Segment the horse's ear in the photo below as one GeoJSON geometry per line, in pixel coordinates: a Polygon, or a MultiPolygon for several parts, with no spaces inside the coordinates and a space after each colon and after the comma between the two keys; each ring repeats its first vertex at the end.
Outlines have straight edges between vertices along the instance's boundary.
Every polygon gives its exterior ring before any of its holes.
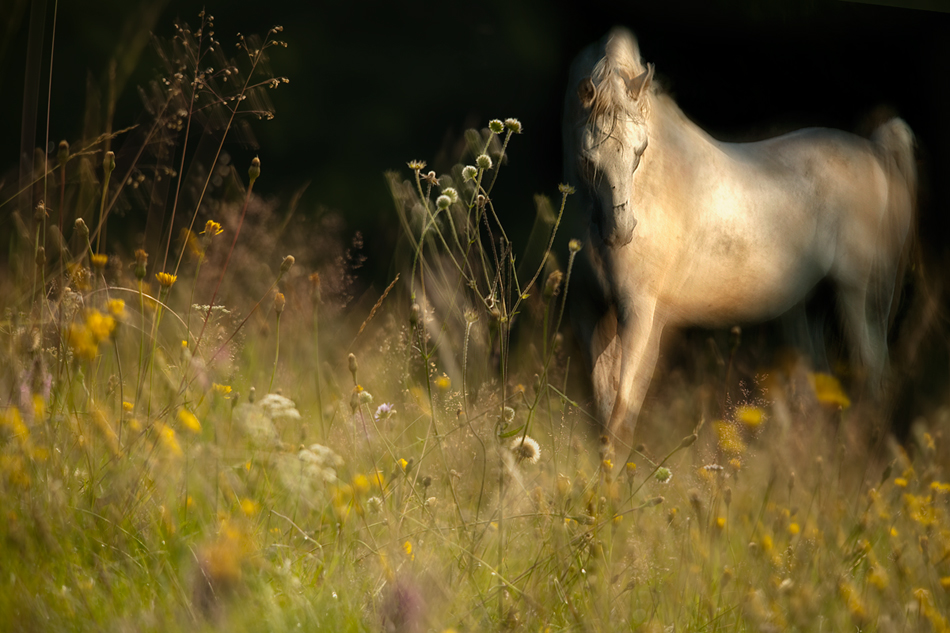
{"type": "Polygon", "coordinates": [[[588,109],[593,103],[595,96],[595,89],[591,78],[588,76],[583,79],[578,87],[578,97],[583,108],[588,109]]]}
{"type": "Polygon", "coordinates": [[[628,96],[634,100],[638,100],[643,93],[647,90],[652,82],[654,71],[654,65],[650,62],[647,66],[647,70],[636,77],[622,76],[626,85],[628,96]]]}

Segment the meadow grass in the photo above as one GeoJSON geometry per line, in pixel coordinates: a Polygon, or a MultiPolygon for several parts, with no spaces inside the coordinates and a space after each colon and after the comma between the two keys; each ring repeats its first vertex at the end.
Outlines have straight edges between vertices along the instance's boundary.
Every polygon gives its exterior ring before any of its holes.
{"type": "Polygon", "coordinates": [[[794,366],[768,370],[706,422],[703,404],[710,387],[669,377],[638,432],[639,445],[603,452],[593,420],[572,392],[582,365],[560,335],[574,259],[583,247],[573,240],[557,265],[553,245],[572,188],[561,186],[559,205],[539,197],[536,229],[519,260],[507,236],[491,190],[522,130],[518,120],[496,121],[469,135],[474,163],[437,176],[419,160],[388,176],[403,234],[390,286],[353,298],[361,245],[336,239],[331,260],[314,258],[252,190],[267,168],[255,159],[246,176],[221,161],[227,135],[245,102],[264,103],[259,89],[282,79],[252,79],[277,29],[253,45],[241,38],[247,64],[224,63],[209,71],[200,61],[215,44],[203,15],[203,30],[179,32],[170,90],[153,94],[154,131],[128,140],[134,151],[104,155],[99,138],[37,164],[35,187],[43,186],[47,202],[32,215],[3,206],[22,225],[7,254],[3,299],[0,431],[0,627],[4,630],[433,630],[947,631],[950,584],[950,416],[946,407],[919,421],[904,446],[871,425],[833,377],[794,366]],[[124,218],[109,215],[117,202],[161,214],[165,233],[150,246],[101,239],[106,227],[121,237],[124,218]],[[186,166],[188,135],[154,138],[196,124],[216,131],[220,144],[207,165],[186,166]],[[133,194],[165,176],[178,192],[160,207],[133,194]],[[147,172],[138,161],[143,155],[163,158],[166,169],[147,172]],[[225,76],[244,84],[229,92],[220,87],[225,76]],[[196,115],[196,94],[213,105],[196,115]]]}

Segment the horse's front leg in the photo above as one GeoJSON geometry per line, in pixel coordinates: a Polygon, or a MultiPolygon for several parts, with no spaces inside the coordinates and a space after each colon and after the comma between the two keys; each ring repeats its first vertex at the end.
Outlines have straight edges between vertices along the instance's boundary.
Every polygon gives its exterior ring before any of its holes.
{"type": "Polygon", "coordinates": [[[641,407],[651,380],[658,356],[659,345],[664,323],[656,314],[656,297],[638,299],[630,308],[618,310],[618,334],[621,352],[620,376],[618,389],[607,427],[607,439],[616,438],[626,422],[630,420],[630,435],[633,436],[641,407]]]}

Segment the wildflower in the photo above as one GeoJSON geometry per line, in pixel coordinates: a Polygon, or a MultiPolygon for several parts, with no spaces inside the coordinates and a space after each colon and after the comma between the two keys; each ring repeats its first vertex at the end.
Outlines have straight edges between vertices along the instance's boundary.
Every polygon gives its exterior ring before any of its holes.
{"type": "Polygon", "coordinates": [[[576,190],[573,186],[567,184],[561,183],[563,184],[559,184],[559,192],[566,195],[570,195],[574,194],[576,190]]]}
{"type": "Polygon", "coordinates": [[[480,170],[488,170],[492,168],[492,161],[490,157],[485,154],[480,154],[476,159],[476,164],[480,170]]]}
{"type": "Polygon", "coordinates": [[[357,359],[353,353],[348,354],[348,368],[353,378],[354,384],[358,385],[357,377],[358,365],[357,359]]]}
{"type": "Polygon", "coordinates": [[[788,525],[788,531],[790,535],[794,536],[800,534],[800,527],[798,523],[793,522],[788,525]]]}
{"type": "Polygon", "coordinates": [[[107,178],[115,168],[115,156],[113,151],[107,151],[105,154],[102,165],[105,173],[107,178]]]}
{"type": "Polygon", "coordinates": [[[466,165],[462,170],[462,175],[463,181],[467,181],[474,180],[477,176],[477,167],[470,165],[466,165]]]}
{"type": "Polygon", "coordinates": [[[540,448],[537,441],[530,437],[524,436],[523,438],[519,437],[515,438],[511,444],[510,449],[515,455],[519,462],[526,461],[532,464],[537,463],[540,457],[540,448]]]}
{"type": "Polygon", "coordinates": [[[115,328],[115,319],[98,311],[93,309],[88,311],[85,322],[85,326],[91,333],[98,342],[103,342],[108,338],[115,328]]]}
{"type": "Polygon", "coordinates": [[[815,393],[818,402],[824,405],[835,406],[846,410],[851,404],[850,400],[844,392],[837,378],[828,374],[819,373],[809,374],[809,380],[815,393]]]}
{"type": "Polygon", "coordinates": [[[425,168],[427,162],[419,160],[414,160],[407,163],[409,168],[415,171],[420,171],[425,168]]]}
{"type": "Polygon", "coordinates": [[[448,391],[451,385],[451,379],[446,375],[444,374],[436,380],[436,386],[440,391],[444,392],[448,391]]]}
{"type": "Polygon", "coordinates": [[[459,197],[456,189],[451,187],[447,187],[442,190],[442,194],[448,197],[453,205],[458,202],[459,197]]]}
{"type": "Polygon", "coordinates": [[[380,421],[385,420],[392,416],[395,410],[392,404],[386,403],[382,403],[377,409],[375,413],[375,420],[380,421]]]}
{"type": "Polygon", "coordinates": [[[444,194],[439,196],[436,200],[436,205],[439,210],[445,210],[450,206],[452,202],[450,197],[444,194]]]}
{"type": "Polygon", "coordinates": [[[429,185],[436,186],[440,183],[434,171],[429,171],[428,173],[421,176],[423,180],[425,180],[429,185]]]}
{"type": "Polygon", "coordinates": [[[224,385],[216,383],[212,383],[212,388],[214,392],[220,395],[227,397],[232,393],[232,387],[228,385],[224,385]]]}
{"type": "Polygon", "coordinates": [[[134,404],[131,402],[127,401],[123,401],[122,406],[123,410],[128,413],[132,412],[134,408],[134,404]]]}
{"type": "Polygon", "coordinates": [[[752,406],[741,406],[736,410],[735,419],[746,427],[750,431],[754,431],[758,429],[765,420],[765,413],[760,408],[752,406]]]}
{"type": "Polygon", "coordinates": [[[489,130],[494,134],[501,134],[504,129],[504,123],[500,120],[494,119],[489,122],[489,130]]]}
{"type": "Polygon", "coordinates": [[[560,289],[560,285],[564,274],[560,270],[555,270],[548,275],[543,291],[543,297],[545,301],[549,301],[554,297],[558,295],[560,289]]]}
{"type": "Polygon", "coordinates": [[[69,156],[69,143],[65,140],[61,140],[58,146],[57,157],[58,162],[60,166],[64,166],[68,160],[69,156]]]}
{"type": "Polygon", "coordinates": [[[503,408],[502,417],[505,423],[510,423],[513,421],[515,416],[515,412],[513,408],[506,406],[503,408]]]}
{"type": "Polygon", "coordinates": [[[295,262],[295,257],[291,255],[287,255],[283,260],[280,267],[280,274],[282,275],[287,273],[293,266],[295,262]]]}
{"type": "Polygon", "coordinates": [[[248,172],[250,184],[252,187],[261,172],[260,167],[260,161],[258,157],[252,159],[251,165],[248,172]]]}
{"type": "Polygon", "coordinates": [[[902,488],[906,488],[908,484],[908,480],[906,478],[902,477],[897,477],[894,481],[895,486],[902,488]]]}
{"type": "Polygon", "coordinates": [[[407,540],[402,546],[406,556],[411,560],[414,560],[413,548],[411,542],[407,540]]]}
{"type": "Polygon", "coordinates": [[[134,271],[136,278],[141,281],[145,278],[146,274],[147,261],[148,255],[144,249],[137,249],[135,252],[136,261],[134,271]]]}
{"type": "Polygon", "coordinates": [[[872,565],[868,572],[868,582],[878,590],[883,590],[887,588],[888,584],[888,577],[885,569],[878,565],[872,565]]]}
{"type": "Polygon", "coordinates": [[[81,241],[84,242],[88,240],[89,234],[89,229],[82,217],[75,219],[74,226],[74,230],[79,236],[81,241]]]}
{"type": "Polygon", "coordinates": [[[187,429],[196,435],[201,432],[201,424],[195,415],[186,409],[180,409],[177,415],[179,422],[187,429]]]}
{"type": "Polygon", "coordinates": [[[520,134],[522,133],[522,125],[518,119],[514,118],[507,118],[504,123],[506,128],[513,133],[520,134]]]}
{"type": "Polygon", "coordinates": [[[174,284],[177,280],[177,276],[175,275],[164,272],[159,272],[161,273],[156,273],[155,277],[161,286],[166,289],[170,289],[174,284]]]}
{"type": "Polygon", "coordinates": [[[92,254],[90,257],[90,261],[92,265],[96,269],[101,272],[105,267],[108,261],[108,255],[102,254],[92,254]]]}
{"type": "Polygon", "coordinates": [[[161,425],[159,432],[159,437],[162,444],[171,455],[175,457],[180,457],[183,453],[174,430],[166,425],[161,425]]]}
{"type": "Polygon", "coordinates": [[[274,300],[274,310],[278,316],[283,312],[286,302],[285,295],[280,292],[276,292],[274,300]]]}
{"type": "Polygon", "coordinates": [[[736,427],[727,422],[720,421],[713,424],[718,438],[718,443],[719,447],[723,452],[737,456],[743,454],[747,448],[745,443],[740,436],[736,427]]]}
{"type": "Polygon", "coordinates": [[[120,319],[124,318],[126,316],[125,307],[125,302],[121,299],[110,299],[107,303],[107,311],[114,317],[120,319]]]}
{"type": "Polygon", "coordinates": [[[205,229],[201,231],[201,234],[212,236],[216,236],[222,233],[223,231],[221,224],[212,220],[208,220],[205,225],[205,229]]]}
{"type": "Polygon", "coordinates": [[[664,467],[659,467],[654,474],[654,478],[660,483],[664,484],[668,484],[671,480],[673,475],[672,471],[668,468],[664,467]]]}
{"type": "Polygon", "coordinates": [[[370,490],[370,483],[368,478],[362,474],[358,474],[353,478],[352,485],[355,494],[361,496],[370,490]]]}
{"type": "Polygon", "coordinates": [[[382,511],[383,503],[382,499],[378,496],[373,496],[368,498],[366,502],[366,506],[372,514],[377,514],[382,511]]]}
{"type": "Polygon", "coordinates": [[[950,483],[942,483],[937,481],[931,482],[930,488],[935,492],[939,494],[944,494],[950,492],[950,483]]]}
{"type": "Polygon", "coordinates": [[[240,502],[241,509],[244,514],[249,517],[252,517],[257,514],[259,510],[259,506],[256,502],[251,499],[247,498],[242,498],[240,502]]]}
{"type": "Polygon", "coordinates": [[[580,251],[582,247],[580,240],[576,239],[571,239],[569,242],[569,249],[571,253],[576,253],[580,251]]]}
{"type": "Polygon", "coordinates": [[[408,470],[409,464],[409,463],[406,459],[402,458],[398,459],[398,463],[400,467],[404,472],[408,470]]]}
{"type": "Polygon", "coordinates": [[[721,530],[725,528],[726,524],[726,518],[721,516],[718,516],[715,523],[716,527],[721,530]]]}

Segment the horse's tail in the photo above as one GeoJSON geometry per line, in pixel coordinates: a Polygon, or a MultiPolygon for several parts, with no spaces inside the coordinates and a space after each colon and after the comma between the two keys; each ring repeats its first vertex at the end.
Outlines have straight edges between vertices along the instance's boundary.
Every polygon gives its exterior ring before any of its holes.
{"type": "Polygon", "coordinates": [[[916,208],[917,176],[916,163],[914,153],[915,140],[914,135],[908,124],[901,118],[895,117],[882,124],[873,132],[871,140],[880,147],[887,156],[892,159],[899,170],[911,199],[912,206],[916,208]]]}
{"type": "Polygon", "coordinates": [[[889,178],[888,220],[891,226],[886,228],[894,234],[896,226],[906,223],[906,237],[901,244],[895,246],[899,250],[900,256],[889,313],[889,321],[893,321],[900,298],[906,269],[909,264],[914,267],[917,262],[910,261],[916,254],[917,166],[914,152],[915,137],[908,124],[900,118],[894,117],[876,128],[872,135],[871,139],[882,153],[889,178]]]}

